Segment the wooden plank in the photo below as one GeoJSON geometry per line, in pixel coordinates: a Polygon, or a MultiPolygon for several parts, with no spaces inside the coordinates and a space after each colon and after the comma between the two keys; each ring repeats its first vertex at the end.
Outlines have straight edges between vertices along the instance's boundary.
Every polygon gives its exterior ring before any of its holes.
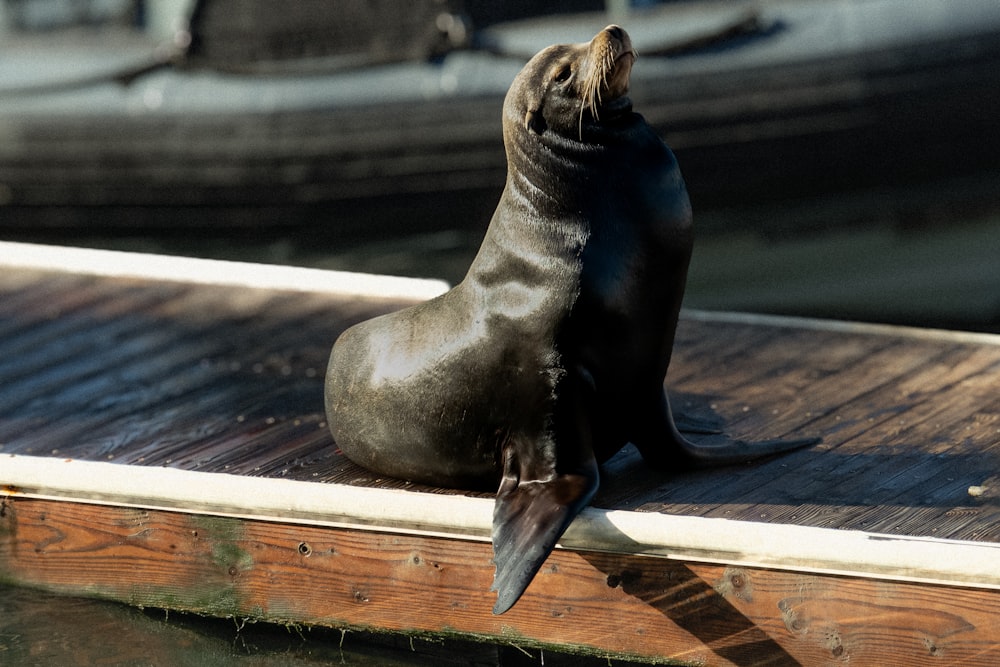
{"type": "MultiPolygon", "coordinates": [[[[823,444],[773,460],[711,473],[695,473],[659,486],[656,496],[632,492],[609,496],[613,502],[622,497],[637,497],[641,509],[772,522],[787,522],[889,532],[997,540],[996,480],[982,465],[983,456],[1000,435],[994,388],[1000,368],[1000,336],[921,330],[898,327],[726,314],[696,313],[680,325],[704,337],[712,327],[737,326],[736,336],[753,329],[744,321],[791,328],[800,335],[769,329],[772,338],[741,359],[732,359],[712,376],[715,360],[690,359],[684,345],[689,334],[680,337],[675,363],[682,371],[690,364],[697,372],[668,387],[680,393],[717,387],[711,401],[727,430],[769,437],[785,432],[782,424],[800,424],[804,415],[810,420],[801,432],[822,435],[823,444]],[[966,493],[969,487],[983,487],[980,496],[966,493]],[[949,515],[966,517],[964,521],[950,520],[949,515]]],[[[647,483],[648,476],[626,459],[613,460],[607,486],[615,484],[614,475],[627,477],[630,485],[647,483]]]]}
{"type": "MultiPolygon", "coordinates": [[[[0,494],[165,510],[266,521],[336,526],[393,533],[452,537],[463,540],[489,541],[492,527],[493,499],[386,489],[364,488],[153,467],[140,467],[39,457],[0,455],[0,494]]],[[[564,548],[756,567],[1000,589],[1000,544],[886,535],[778,524],[764,524],[706,518],[609,510],[586,508],[559,542],[564,548]]]]}
{"type": "MultiPolygon", "coordinates": [[[[5,354],[0,373],[33,358],[33,365],[0,382],[0,393],[9,392],[0,426],[0,448],[4,451],[265,474],[393,487],[408,484],[371,475],[338,456],[325,428],[322,406],[322,372],[332,339],[346,324],[400,304],[386,301],[381,307],[334,295],[187,284],[179,293],[155,281],[90,277],[59,298],[36,300],[33,308],[4,311],[7,322],[29,321],[14,352],[5,354]],[[49,363],[60,358],[68,362],[63,378],[49,363]],[[124,343],[98,332],[126,331],[124,343]],[[121,354],[141,341],[131,356],[121,354]]],[[[868,501],[860,494],[912,468],[935,476],[935,421],[981,424],[991,434],[989,404],[978,399],[964,411],[962,401],[987,395],[997,346],[936,339],[926,332],[914,341],[883,329],[824,332],[820,323],[795,330],[795,321],[779,320],[780,329],[721,318],[721,323],[683,320],[669,386],[681,411],[713,417],[729,432],[742,437],[775,437],[807,425],[803,432],[823,434],[823,445],[774,460],[709,472],[674,475],[648,470],[628,451],[605,467],[599,501],[603,506],[731,518],[867,528],[868,501]],[[901,411],[919,409],[928,399],[948,410],[920,423],[905,442],[893,435],[901,411]],[[910,388],[900,397],[895,383],[910,388]],[[939,371],[928,372],[927,363],[939,364],[939,371]]],[[[941,512],[973,510],[974,499],[952,494],[938,516],[960,532],[957,538],[997,539],[989,503],[978,510],[986,528],[949,520],[941,512]]],[[[11,271],[18,294],[42,292],[68,275],[11,271]],[[33,288],[17,277],[28,274],[37,277],[33,288]]],[[[887,517],[906,511],[899,503],[920,502],[921,478],[889,499],[883,514],[887,517]]],[[[965,464],[975,455],[955,449],[943,465],[961,471],[967,487],[985,481],[965,464]]],[[[940,526],[930,520],[923,528],[937,532],[940,526]]],[[[879,530],[898,531],[883,521],[879,530]]]]}
{"type": "MultiPolygon", "coordinates": [[[[970,381],[983,375],[994,375],[1000,367],[1000,355],[994,347],[964,347],[939,350],[915,344],[903,350],[893,348],[888,355],[870,355],[864,361],[870,381],[857,371],[825,377],[800,390],[813,400],[834,407],[811,426],[824,436],[823,448],[836,447],[840,461],[828,474],[814,475],[810,480],[791,483],[790,478],[799,473],[793,467],[784,475],[759,481],[766,488],[774,489],[776,496],[795,494],[790,500],[807,498],[828,485],[833,475],[838,481],[832,497],[844,501],[883,496],[885,504],[894,504],[900,498],[879,493],[891,479],[897,479],[915,465],[941,465],[941,456],[951,451],[956,457],[972,455],[980,450],[979,446],[972,447],[964,431],[969,413],[989,405],[993,394],[987,387],[976,389],[970,381]],[[881,476],[875,485],[868,476],[857,474],[860,469],[873,466],[877,457],[882,458],[881,476]],[[838,391],[843,397],[839,406],[823,395],[838,391]],[[962,391],[942,391],[942,387],[962,385],[962,391]],[[848,386],[852,381],[855,385],[852,393],[848,386]],[[930,435],[937,433],[937,443],[930,435]]],[[[980,437],[995,437],[987,430],[981,430],[980,437]]]]}
{"type": "MultiPolygon", "coordinates": [[[[952,596],[964,606],[994,610],[1000,528],[997,478],[989,470],[1000,432],[1000,403],[993,392],[1000,367],[1000,337],[741,315],[684,313],[668,385],[681,411],[708,418],[738,437],[773,437],[795,432],[824,435],[818,447],[747,466],[669,475],[646,469],[631,447],[603,467],[600,497],[571,527],[528,598],[515,624],[470,610],[468,625],[408,629],[552,645],[566,642],[577,650],[647,658],[646,652],[715,663],[866,661],[876,645],[919,664],[935,651],[962,659],[980,648],[989,656],[998,630],[978,617],[952,611],[976,630],[934,626],[952,596]],[[731,596],[725,576],[734,570],[749,572],[758,592],[751,600],[731,596]],[[598,637],[632,632],[631,619],[670,646],[598,637]],[[870,634],[851,614],[887,620],[870,634]],[[931,637],[923,655],[913,645],[916,636],[931,637]],[[785,623],[790,608],[801,622],[791,630],[785,623]],[[585,631],[561,626],[563,616],[585,631]],[[925,539],[921,534],[971,539],[925,539]],[[936,609],[925,619],[915,610],[936,609]]],[[[381,597],[401,577],[411,607],[424,598],[457,604],[450,579],[418,576],[405,568],[404,546],[470,575],[465,596],[488,611],[490,495],[422,488],[362,471],[336,451],[322,411],[322,372],[333,336],[350,323],[405,304],[406,299],[298,290],[274,277],[281,289],[213,284],[213,272],[180,265],[170,281],[140,276],[105,276],[97,261],[87,277],[26,267],[0,273],[0,482],[6,515],[27,517],[44,502],[48,528],[63,514],[81,522],[73,539],[109,542],[93,551],[100,580],[89,589],[89,549],[23,546],[20,529],[0,520],[0,578],[130,601],[171,598],[180,609],[195,604],[201,576],[244,616],[273,613],[234,580],[182,557],[177,566],[197,573],[172,581],[188,591],[143,589],[145,578],[166,579],[170,555],[138,533],[170,517],[172,536],[220,521],[232,535],[252,535],[253,545],[223,540],[222,552],[274,553],[306,530],[312,541],[343,540],[353,568],[382,568],[382,582],[365,583],[381,597]],[[136,569],[137,579],[111,581],[112,559],[156,561],[136,569]],[[117,535],[142,517],[137,535],[117,535]],[[390,562],[369,563],[381,548],[390,562]]],[[[303,601],[323,625],[403,628],[386,609],[323,613],[330,600],[303,601]]],[[[286,558],[276,564],[287,588],[319,597],[325,590],[304,591],[313,574],[286,558]]],[[[330,591],[372,573],[348,569],[328,572],[330,591]]],[[[257,596],[269,595],[265,558],[249,579],[257,596]]]]}
{"type": "Polygon", "coordinates": [[[0,339],[5,352],[0,363],[0,398],[6,412],[0,420],[0,450],[34,453],[156,462],[177,458],[177,448],[191,450],[215,441],[225,467],[234,463],[233,456],[243,452],[242,470],[271,469],[283,462],[259,460],[261,456],[280,455],[288,449],[279,441],[266,442],[265,432],[281,438],[289,434],[284,424],[311,425],[311,435],[322,431],[327,437],[313,449],[335,451],[322,417],[322,377],[331,342],[345,325],[414,302],[406,299],[377,298],[373,301],[331,292],[320,294],[125,278],[78,278],[54,298],[45,299],[50,284],[64,286],[64,274],[12,269],[3,276],[33,276],[34,285],[17,280],[14,295],[42,293],[38,299],[27,298],[24,308],[9,309],[7,298],[0,305],[0,322],[12,322],[19,335],[0,339]],[[256,461],[247,461],[247,446],[256,445],[256,461]]]}
{"type": "Polygon", "coordinates": [[[632,555],[560,550],[554,553],[518,605],[503,617],[492,616],[490,547],[482,542],[191,515],[174,512],[7,497],[0,518],[0,579],[76,594],[108,597],[139,605],[334,627],[371,628],[476,638],[628,658],[665,659],[702,664],[882,664],[888,655],[900,664],[940,664],[993,665],[1000,657],[1000,592],[691,563],[632,555]]]}

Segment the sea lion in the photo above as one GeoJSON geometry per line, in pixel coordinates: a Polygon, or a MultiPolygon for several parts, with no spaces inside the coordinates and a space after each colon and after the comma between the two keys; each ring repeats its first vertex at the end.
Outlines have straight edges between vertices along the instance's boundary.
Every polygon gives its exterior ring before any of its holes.
{"type": "Polygon", "coordinates": [[[480,249],[463,281],[439,298],[352,326],[334,343],[326,380],[326,413],[335,441],[348,459],[381,474],[428,484],[465,488],[499,484],[493,522],[495,613],[503,613],[516,602],[573,518],[591,500],[599,484],[598,464],[632,441],[648,463],[670,471],[699,464],[741,461],[802,446],[806,441],[772,441],[755,445],[733,440],[715,447],[694,446],[676,428],[664,388],[692,247],[692,212],[674,154],[631,106],[627,93],[635,53],[627,32],[611,24],[586,44],[550,46],[531,59],[513,82],[503,105],[503,130],[508,163],[507,183],[480,249]]]}

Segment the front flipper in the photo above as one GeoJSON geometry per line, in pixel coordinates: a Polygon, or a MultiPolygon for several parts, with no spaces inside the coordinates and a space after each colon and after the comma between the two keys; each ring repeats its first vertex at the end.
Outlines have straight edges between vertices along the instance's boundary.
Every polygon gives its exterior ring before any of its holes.
{"type": "Polygon", "coordinates": [[[504,474],[494,508],[492,537],[496,570],[492,590],[499,594],[492,613],[500,614],[510,609],[523,593],[567,527],[593,496],[598,486],[598,471],[596,461],[591,453],[588,460],[578,461],[574,470],[567,472],[550,471],[547,477],[519,460],[514,447],[509,446],[505,452],[504,474]],[[524,479],[524,473],[530,473],[530,478],[524,479]]]}
{"type": "MultiPolygon", "coordinates": [[[[820,442],[821,438],[777,439],[752,442],[732,439],[723,436],[706,438],[709,442],[693,443],[683,436],[675,423],[666,393],[663,392],[661,401],[652,420],[644,431],[635,438],[635,443],[646,462],[658,468],[675,470],[741,463],[814,445],[820,442]]],[[[713,429],[693,429],[687,432],[704,433],[719,433],[713,429]]]]}

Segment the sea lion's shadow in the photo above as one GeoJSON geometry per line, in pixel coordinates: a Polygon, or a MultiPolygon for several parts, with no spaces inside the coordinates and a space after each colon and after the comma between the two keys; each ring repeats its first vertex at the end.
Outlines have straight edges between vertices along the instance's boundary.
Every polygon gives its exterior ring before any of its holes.
{"type": "MultiPolygon", "coordinates": [[[[891,444],[878,434],[881,425],[864,426],[873,430],[873,435],[839,434],[855,427],[858,418],[838,420],[835,428],[822,432],[803,431],[794,433],[769,432],[761,414],[731,424],[712,405],[725,402],[727,397],[670,391],[670,396],[679,428],[714,429],[730,437],[744,438],[752,444],[756,437],[746,433],[763,433],[765,437],[796,437],[817,435],[823,438],[818,446],[806,446],[800,449],[739,464],[694,470],[666,470],[649,467],[634,446],[629,445],[601,466],[599,490],[591,505],[609,508],[654,510],[664,505],[699,505],[706,509],[714,505],[731,505],[735,511],[757,505],[846,507],[863,505],[911,508],[931,507],[949,509],[1000,504],[1000,494],[970,495],[966,490],[998,477],[994,471],[1000,468],[1000,451],[987,461],[981,452],[966,453],[945,426],[936,442],[910,441],[895,436],[891,444]],[[949,483],[929,484],[947,468],[949,483]],[[911,472],[906,480],[893,478],[903,469],[911,472]],[[856,442],[873,442],[858,447],[856,442]]],[[[693,441],[709,442],[722,435],[685,435],[693,441]]]]}
{"type": "MultiPolygon", "coordinates": [[[[684,562],[662,558],[634,559],[631,555],[579,550],[579,555],[598,571],[606,575],[608,588],[621,588],[625,594],[644,603],[696,638],[717,656],[736,665],[768,664],[779,665],[797,665],[801,663],[720,593],[725,588],[705,579],[684,562]]],[[[655,491],[676,481],[675,475],[648,467],[634,446],[629,445],[601,467],[601,485],[593,504],[597,506],[623,508],[649,500],[644,491],[655,491]]],[[[693,426],[698,430],[727,431],[725,419],[710,406],[715,398],[678,393],[671,396],[686,410],[675,415],[676,423],[682,431],[693,426]]],[[[639,546],[602,513],[589,513],[588,519],[600,533],[614,536],[619,544],[639,546]]]]}
{"type": "MultiPolygon", "coordinates": [[[[632,503],[645,503],[669,500],[678,503],[692,502],[697,494],[703,503],[725,503],[736,500],[727,496],[724,480],[727,471],[732,471],[736,466],[726,465],[697,470],[692,470],[679,467],[675,470],[652,467],[646,463],[636,447],[629,444],[601,466],[599,491],[592,504],[599,507],[614,507],[618,509],[631,509],[632,503]],[[717,490],[709,489],[715,483],[717,490]]],[[[720,441],[733,436],[735,430],[713,405],[726,399],[722,396],[670,391],[669,395],[675,423],[683,435],[694,443],[720,441]]],[[[787,457],[796,451],[756,460],[747,464],[763,468],[772,460],[787,457]]],[[[766,502],[761,497],[753,502],[766,502]]]]}
{"type": "MultiPolygon", "coordinates": [[[[598,571],[606,575],[608,588],[621,588],[623,592],[649,606],[695,637],[720,658],[737,665],[759,664],[763,661],[775,665],[799,665],[795,659],[719,592],[718,582],[708,582],[683,562],[662,558],[635,559],[626,554],[580,551],[579,555],[598,571]]],[[[665,471],[654,469],[645,464],[637,449],[631,444],[602,466],[600,490],[594,504],[598,506],[628,506],[630,494],[634,503],[642,503],[644,490],[654,490],[669,484],[675,476],[665,471]],[[613,497],[618,497],[616,502],[604,503],[613,497]]],[[[676,425],[683,430],[727,432],[726,420],[711,407],[715,398],[672,391],[673,402],[684,407],[675,414],[676,425]]],[[[588,517],[600,532],[614,536],[619,543],[638,545],[603,514],[590,513],[588,517]]]]}
{"type": "MultiPolygon", "coordinates": [[[[800,664],[763,630],[724,597],[713,583],[701,577],[685,563],[663,558],[644,558],[641,563],[625,555],[596,552],[580,551],[579,555],[598,571],[606,574],[608,588],[621,588],[624,593],[646,604],[695,637],[718,656],[736,665],[746,665],[766,663],[770,665],[796,665],[800,664]]],[[[608,531],[616,530],[608,520],[595,519],[608,531]]]]}

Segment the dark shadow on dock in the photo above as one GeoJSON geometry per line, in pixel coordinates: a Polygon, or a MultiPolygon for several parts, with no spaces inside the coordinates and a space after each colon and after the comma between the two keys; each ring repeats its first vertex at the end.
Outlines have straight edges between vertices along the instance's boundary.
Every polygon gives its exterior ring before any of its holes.
{"type": "Polygon", "coordinates": [[[704,580],[683,563],[664,559],[648,559],[648,570],[623,569],[618,556],[581,551],[581,556],[599,571],[607,574],[608,587],[620,588],[626,593],[650,606],[695,637],[721,658],[736,665],[763,665],[789,667],[800,664],[751,620],[730,603],[708,582],[704,580]]]}

